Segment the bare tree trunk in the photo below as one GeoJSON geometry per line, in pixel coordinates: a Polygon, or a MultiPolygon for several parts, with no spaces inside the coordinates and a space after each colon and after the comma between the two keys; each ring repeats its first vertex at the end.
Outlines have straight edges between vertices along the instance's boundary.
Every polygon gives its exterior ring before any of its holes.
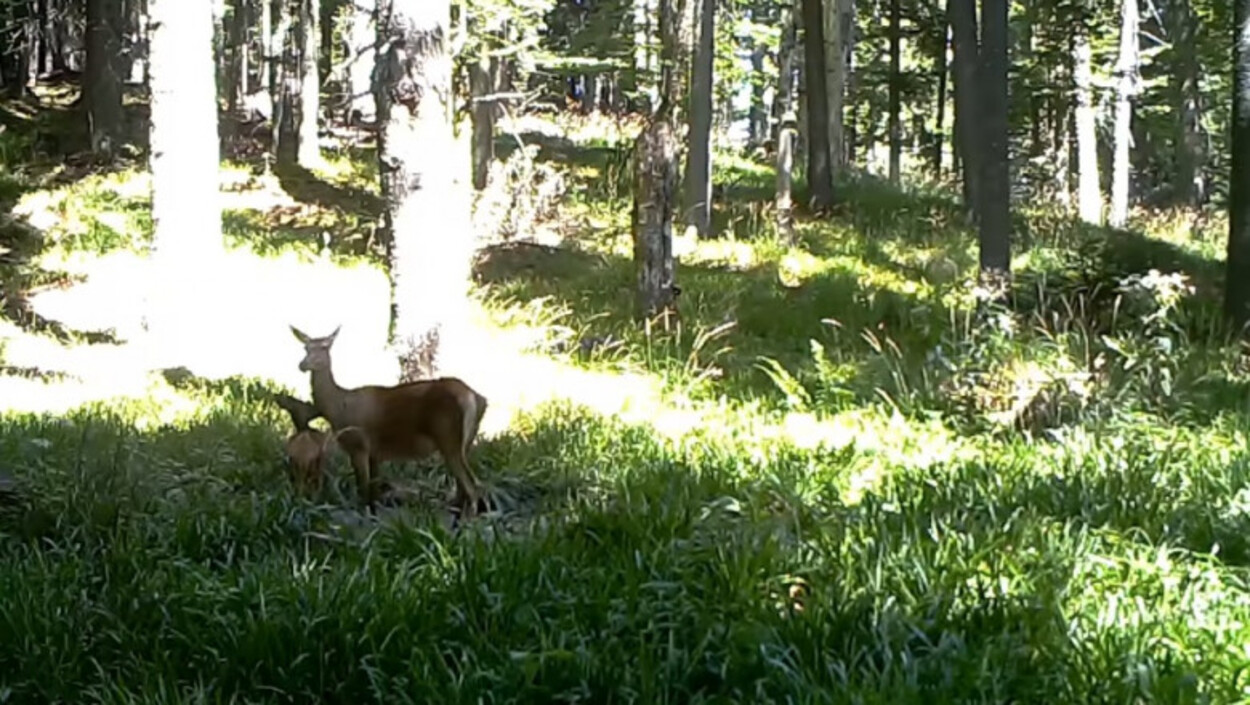
{"type": "Polygon", "coordinates": [[[828,91],[829,119],[829,137],[831,168],[835,179],[846,169],[846,159],[844,119],[844,110],[851,43],[851,34],[854,28],[853,5],[851,0],[827,0],[823,6],[826,53],[825,59],[828,91]]]}
{"type": "Polygon", "coordinates": [[[480,57],[469,65],[471,93],[474,101],[472,110],[473,122],[472,152],[473,184],[474,188],[479,191],[486,188],[491,164],[494,158],[495,104],[487,99],[495,91],[492,79],[491,60],[485,57],[480,57]]]}
{"type": "Polygon", "coordinates": [[[889,180],[891,184],[899,185],[901,176],[901,102],[900,97],[901,85],[901,37],[900,0],[890,0],[890,69],[888,91],[889,113],[888,120],[889,142],[889,180]]]}
{"type": "Polygon", "coordinates": [[[351,95],[349,122],[371,122],[377,118],[372,80],[372,74],[376,61],[375,45],[378,37],[374,22],[373,16],[377,6],[376,0],[354,0],[349,36],[350,63],[348,72],[351,95]]]}
{"type": "Polygon", "coordinates": [[[1074,81],[1076,89],[1076,104],[1075,115],[1077,138],[1078,166],[1078,214],[1083,221],[1093,224],[1102,224],[1102,203],[1097,151],[1096,121],[1093,92],[1092,52],[1085,17],[1075,26],[1074,43],[1074,81]]]}
{"type": "Polygon", "coordinates": [[[1010,273],[1011,218],[1010,213],[1010,177],[1008,139],[1008,10],[1009,0],[982,0],[983,45],[980,60],[981,99],[983,112],[981,123],[983,127],[982,190],[980,229],[980,262],[982,279],[996,298],[1006,294],[1010,273]]]}
{"type": "Polygon", "coordinates": [[[151,88],[150,163],[152,189],[151,198],[155,278],[149,291],[145,312],[149,329],[159,340],[186,345],[206,329],[199,315],[208,285],[205,274],[221,251],[221,219],[218,192],[217,88],[213,50],[213,13],[209,3],[187,3],[182,0],[150,0],[151,88]]]}
{"type": "Polygon", "coordinates": [[[123,132],[121,57],[121,36],[124,17],[124,6],[122,0],[89,0],[87,4],[87,58],[84,79],[84,92],[92,153],[105,158],[111,158],[121,143],[123,132]]]}
{"type": "Polygon", "coordinates": [[[1229,231],[1226,262],[1225,313],[1233,325],[1244,335],[1244,327],[1250,320],[1250,0],[1233,0],[1234,23],[1232,132],[1231,137],[1231,170],[1229,194],[1229,231]]]}
{"type": "Polygon", "coordinates": [[[712,236],[711,210],[712,202],[712,173],[711,150],[713,98],[713,78],[716,0],[699,0],[697,43],[693,59],[690,98],[688,145],[685,180],[686,190],[686,207],[689,221],[701,239],[712,236]]]}
{"type": "Polygon", "coordinates": [[[275,68],[273,78],[275,82],[273,129],[273,148],[276,165],[283,167],[289,167],[299,163],[299,145],[301,74],[298,28],[300,9],[298,4],[303,0],[275,0],[275,8],[279,13],[273,35],[273,51],[275,59],[275,68]]]}
{"type": "Polygon", "coordinates": [[[384,0],[379,3],[378,28],[377,106],[381,128],[379,136],[379,168],[383,193],[390,219],[391,266],[396,312],[394,341],[402,362],[405,381],[436,376],[447,347],[458,339],[458,327],[467,319],[467,293],[473,244],[469,221],[467,184],[463,182],[466,161],[456,146],[452,121],[452,59],[448,42],[451,12],[449,0],[384,0]]]}
{"type": "Polygon", "coordinates": [[[229,45],[230,66],[228,74],[229,78],[227,94],[229,112],[235,112],[240,108],[249,92],[248,79],[248,52],[249,0],[234,0],[230,26],[229,45]]]}
{"type": "MultiPolygon", "coordinates": [[[[636,276],[635,318],[646,321],[662,315],[666,324],[670,315],[676,314],[676,301],[672,247],[674,214],[678,187],[678,139],[662,97],[660,108],[638,137],[634,149],[634,201],[631,226],[634,243],[634,257],[636,276]]],[[[659,0],[666,4],[673,0],[659,0]]]]}
{"type": "Polygon", "coordinates": [[[936,56],[935,67],[938,83],[935,111],[936,111],[931,161],[935,177],[939,179],[942,177],[945,139],[945,115],[947,99],[947,81],[949,72],[948,59],[948,54],[950,43],[949,25],[944,25],[942,29],[943,41],[936,56]]]}
{"type": "Polygon", "coordinates": [[[806,105],[808,113],[807,150],[808,169],[807,178],[812,207],[817,210],[831,206],[833,202],[833,190],[829,143],[829,120],[827,90],[825,73],[822,0],[802,0],[803,13],[806,89],[806,105]]]}
{"type": "Polygon", "coordinates": [[[1138,36],[1139,18],[1137,0],[1121,0],[1122,19],[1119,56],[1116,67],[1117,81],[1117,97],[1115,112],[1114,155],[1112,177],[1111,201],[1108,222],[1114,227],[1123,227],[1127,219],[1129,203],[1133,102],[1139,91],[1139,67],[1138,36]]]}
{"type": "Polygon", "coordinates": [[[320,0],[300,0],[300,10],[297,35],[299,41],[299,106],[296,112],[298,120],[298,163],[305,167],[313,167],[322,163],[319,138],[320,94],[319,58],[320,38],[319,24],[320,18],[320,0]]]}
{"type": "Polygon", "coordinates": [[[777,132],[786,113],[794,109],[795,77],[795,60],[797,39],[796,24],[796,15],[793,4],[787,2],[781,6],[779,23],[781,33],[777,55],[778,73],[778,82],[772,108],[772,115],[774,122],[770,139],[776,142],[779,137],[777,132]]]}
{"type": "Polygon", "coordinates": [[[963,167],[963,193],[965,206],[974,218],[980,218],[981,179],[982,173],[981,152],[978,148],[983,135],[977,109],[978,65],[980,58],[975,0],[950,0],[948,6],[952,31],[955,108],[955,129],[957,144],[957,152],[963,167]]]}
{"type": "Polygon", "coordinates": [[[1176,179],[1175,183],[1176,203],[1196,207],[1206,202],[1208,194],[1205,172],[1207,158],[1206,137],[1202,125],[1202,94],[1200,82],[1201,67],[1198,54],[1201,39],[1199,23],[1188,0],[1173,0],[1167,10],[1167,17],[1172,20],[1170,32],[1175,53],[1173,84],[1175,113],[1178,117],[1175,146],[1176,179]]]}
{"type": "Polygon", "coordinates": [[[787,110],[782,119],[779,131],[776,161],[776,225],[779,236],[783,242],[795,243],[792,191],[792,179],[794,159],[794,147],[798,132],[796,119],[792,110],[787,110]]]}
{"type": "Polygon", "coordinates": [[[764,141],[767,135],[767,117],[764,102],[764,98],[766,79],[764,72],[764,61],[766,54],[766,48],[758,44],[752,47],[751,58],[751,99],[748,126],[748,142],[752,147],[756,147],[764,141]]]}

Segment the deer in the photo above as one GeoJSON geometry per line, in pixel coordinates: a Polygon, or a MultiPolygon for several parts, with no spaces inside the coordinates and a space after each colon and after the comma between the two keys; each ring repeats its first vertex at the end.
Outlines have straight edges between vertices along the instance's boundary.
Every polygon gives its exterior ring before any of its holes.
{"type": "Polygon", "coordinates": [[[303,494],[320,492],[324,475],[323,464],[329,438],[327,434],[310,426],[310,421],[321,416],[313,405],[285,394],[279,393],[274,395],[274,400],[277,405],[287,411],[296,430],[286,439],[285,448],[288,458],[290,478],[297,492],[303,494]]]}
{"type": "Polygon", "coordinates": [[[372,514],[375,507],[374,487],[380,463],[388,461],[422,460],[437,449],[454,478],[457,486],[455,500],[462,519],[474,518],[481,495],[480,484],[467,458],[488,405],[487,399],[459,378],[443,377],[401,383],[393,386],[371,385],[352,388],[340,387],[332,371],[331,348],[342,326],[324,337],[312,337],[290,325],[295,338],[303,345],[305,354],[299,365],[300,371],[309,373],[312,387],[312,405],[341,437],[339,442],[351,459],[359,495],[372,514]]]}

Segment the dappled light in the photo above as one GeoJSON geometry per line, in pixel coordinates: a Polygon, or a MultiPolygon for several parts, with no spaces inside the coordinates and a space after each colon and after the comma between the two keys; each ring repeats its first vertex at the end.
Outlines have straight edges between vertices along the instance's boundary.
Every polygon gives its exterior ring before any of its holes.
{"type": "Polygon", "coordinates": [[[1221,3],[943,3],[889,0],[536,2],[218,3],[172,21],[172,4],[14,0],[9,17],[23,27],[0,53],[0,560],[0,702],[119,702],[1243,702],[1250,691],[1250,360],[1238,322],[1250,237],[1228,237],[1245,190],[1235,182],[1227,47],[1214,40],[1234,19],[1221,3]],[[712,68],[711,95],[690,96],[694,62],[712,68]],[[687,169],[706,149],[711,169],[687,169]]]}

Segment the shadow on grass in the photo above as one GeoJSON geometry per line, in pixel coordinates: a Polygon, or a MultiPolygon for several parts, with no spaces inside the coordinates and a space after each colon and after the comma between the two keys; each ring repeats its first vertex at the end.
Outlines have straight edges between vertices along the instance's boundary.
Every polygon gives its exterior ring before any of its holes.
{"type": "MultiPolygon", "coordinates": [[[[214,694],[247,701],[280,692],[300,700],[349,703],[401,688],[414,701],[476,701],[502,691],[524,701],[671,701],[861,699],[867,702],[962,701],[1123,701],[1137,696],[1144,680],[1159,699],[1184,694],[1188,676],[1219,694],[1236,686],[1236,658],[1219,648],[1179,652],[1152,635],[1160,624],[1181,644],[1203,632],[1186,606],[1133,598],[1141,572],[1097,584],[1070,585],[1079,567],[1087,577],[1106,557],[1034,512],[999,512],[967,497],[1000,491],[982,476],[965,485],[940,478],[890,487],[858,507],[804,505],[788,482],[836,478],[843,471],[822,465],[820,453],[795,451],[751,458],[728,447],[677,450],[658,442],[649,430],[563,409],[524,421],[477,453],[491,478],[517,477],[541,492],[533,512],[546,520],[513,529],[452,537],[418,512],[357,531],[338,526],[335,512],[294,500],[278,467],[280,434],[266,409],[237,399],[196,424],[136,429],[101,410],[65,418],[0,419],[0,462],[14,476],[22,501],[0,503],[0,660],[11,695],[25,702],[52,702],[85,692],[109,692],[144,701],[211,681],[214,694]],[[1081,596],[1090,589],[1125,612],[1108,626],[1081,596]]],[[[1209,604],[1221,619],[1243,616],[1241,600],[1209,604]]],[[[1126,562],[1139,557],[1134,547],[1109,543],[1099,548],[1126,562]]],[[[1163,579],[1185,574],[1181,566],[1161,569],[1163,579]]]]}
{"type": "Polygon", "coordinates": [[[365,190],[345,185],[331,183],[322,179],[304,167],[297,165],[285,165],[274,169],[281,187],[296,200],[309,205],[314,205],[324,209],[354,215],[360,217],[377,218],[382,212],[383,206],[382,200],[376,195],[365,190]]]}
{"type": "Polygon", "coordinates": [[[828,340],[830,327],[822,321],[833,318],[851,335],[846,351],[868,359],[869,347],[858,337],[861,330],[887,331],[908,352],[921,356],[933,341],[934,329],[912,325],[920,302],[912,295],[863,283],[855,271],[834,268],[817,274],[794,286],[784,286],[777,263],[756,263],[742,269],[696,265],[678,265],[677,278],[683,289],[678,303],[683,333],[666,339],[657,332],[649,342],[632,319],[633,262],[621,256],[593,254],[574,249],[517,243],[494,246],[485,250],[474,268],[478,282],[504,295],[525,301],[545,297],[571,312],[576,323],[585,325],[587,338],[621,338],[635,344],[634,353],[661,372],[688,369],[693,357],[701,364],[715,363],[725,373],[717,387],[742,401],[749,396],[775,396],[779,393],[768,377],[756,367],[761,356],[768,356],[788,368],[812,364],[810,339],[828,340]],[[733,323],[733,330],[721,339],[701,340],[699,335],[728,323],[733,323]]]}

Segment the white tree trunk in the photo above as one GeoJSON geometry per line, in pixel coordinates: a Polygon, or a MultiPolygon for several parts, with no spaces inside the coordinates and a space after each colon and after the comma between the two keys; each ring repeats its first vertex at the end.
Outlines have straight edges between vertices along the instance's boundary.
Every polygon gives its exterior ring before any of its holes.
{"type": "Polygon", "coordinates": [[[1087,223],[1102,224],[1102,208],[1097,151],[1096,121],[1092,81],[1092,52],[1087,31],[1079,27],[1074,38],[1074,79],[1076,91],[1076,106],[1075,111],[1078,159],[1078,209],[1080,218],[1087,223]]]}
{"type": "Polygon", "coordinates": [[[1115,111],[1114,153],[1113,162],[1111,199],[1108,222],[1114,227],[1122,227],[1127,220],[1131,169],[1130,158],[1132,135],[1131,129],[1133,101],[1138,91],[1138,38],[1139,18],[1137,0],[1121,0],[1122,19],[1119,55],[1116,66],[1117,82],[1117,95],[1115,111]]]}
{"type": "Polygon", "coordinates": [[[846,167],[844,115],[845,98],[854,26],[854,11],[853,0],[827,0],[823,6],[826,50],[827,100],[829,107],[829,137],[831,166],[836,179],[846,167]]]}
{"type": "Polygon", "coordinates": [[[190,344],[193,336],[207,328],[197,316],[195,304],[207,304],[208,274],[222,251],[220,203],[218,193],[219,142],[217,136],[217,90],[213,48],[213,5],[209,3],[187,3],[183,0],[149,0],[149,12],[151,113],[150,128],[151,209],[154,226],[152,265],[155,269],[146,310],[149,329],[161,340],[190,344]]]}
{"type": "Polygon", "coordinates": [[[469,219],[468,158],[455,138],[452,120],[452,58],[449,44],[450,0],[384,0],[379,5],[379,42],[378,67],[380,139],[379,164],[390,229],[391,266],[396,312],[394,342],[402,361],[404,379],[417,379],[437,374],[448,345],[462,340],[460,326],[467,320],[467,298],[473,242],[469,219]]]}

